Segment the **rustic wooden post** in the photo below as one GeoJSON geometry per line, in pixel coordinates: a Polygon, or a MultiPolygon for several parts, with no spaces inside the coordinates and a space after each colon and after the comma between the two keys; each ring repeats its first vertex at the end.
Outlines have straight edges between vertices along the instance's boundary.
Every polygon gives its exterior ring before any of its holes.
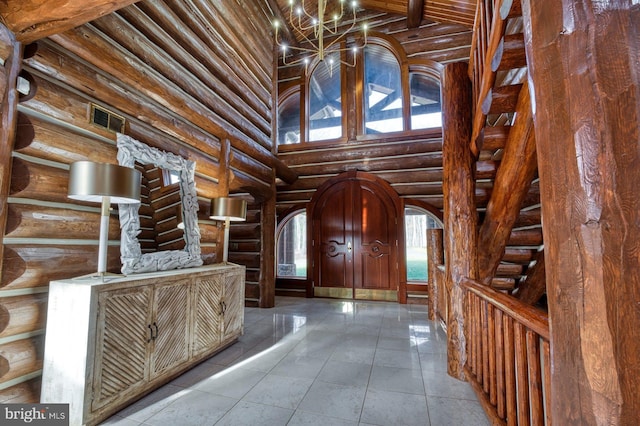
{"type": "Polygon", "coordinates": [[[640,352],[640,257],[637,250],[640,245],[640,149],[640,74],[638,70],[640,10],[636,1],[595,2],[579,0],[523,0],[525,42],[534,107],[534,122],[538,155],[542,209],[546,275],[551,333],[551,395],[551,412],[554,425],[636,425],[640,411],[640,364],[637,359],[640,352]]]}
{"type": "Polygon", "coordinates": [[[259,308],[270,308],[275,306],[275,272],[276,244],[275,240],[276,228],[276,202],[275,173],[272,181],[273,195],[267,199],[262,203],[261,214],[261,236],[260,259],[260,279],[259,283],[260,293],[259,308]]]}
{"type": "Polygon", "coordinates": [[[443,229],[436,229],[432,228],[427,230],[427,242],[428,246],[427,250],[428,256],[428,316],[429,320],[436,320],[436,313],[438,305],[438,299],[447,295],[443,294],[439,294],[437,280],[438,274],[437,267],[444,263],[443,240],[443,229]]]}
{"type": "Polygon", "coordinates": [[[471,129],[471,116],[472,94],[471,84],[467,75],[467,63],[450,63],[445,66],[441,76],[442,94],[443,138],[443,180],[444,202],[444,243],[446,263],[445,283],[450,295],[448,302],[447,325],[448,355],[448,373],[455,378],[464,379],[464,367],[466,360],[466,341],[464,315],[464,292],[460,284],[461,279],[465,277],[476,279],[477,221],[475,199],[474,160],[469,145],[471,129]]]}
{"type": "MultiPolygon", "coordinates": [[[[0,25],[1,39],[4,65],[0,74],[0,96],[2,100],[1,108],[0,149],[0,228],[1,232],[0,239],[5,232],[8,210],[7,200],[10,190],[12,160],[11,159],[15,138],[18,113],[17,108],[19,97],[17,89],[17,81],[22,65],[23,45],[15,40],[13,35],[4,26],[0,25]]],[[[4,241],[0,246],[0,276],[2,275],[3,265],[4,241]]]]}

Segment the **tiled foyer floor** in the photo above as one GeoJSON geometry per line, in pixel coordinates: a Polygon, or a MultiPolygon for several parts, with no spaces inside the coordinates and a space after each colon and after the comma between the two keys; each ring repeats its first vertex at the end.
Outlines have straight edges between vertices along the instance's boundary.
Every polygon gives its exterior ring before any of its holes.
{"type": "Polygon", "coordinates": [[[107,420],[108,425],[200,426],[209,425],[316,425],[328,426],[349,425],[487,425],[488,421],[470,386],[446,375],[446,344],[444,331],[435,323],[428,320],[425,305],[401,305],[394,303],[277,297],[275,309],[245,308],[245,333],[237,343],[107,420]]]}

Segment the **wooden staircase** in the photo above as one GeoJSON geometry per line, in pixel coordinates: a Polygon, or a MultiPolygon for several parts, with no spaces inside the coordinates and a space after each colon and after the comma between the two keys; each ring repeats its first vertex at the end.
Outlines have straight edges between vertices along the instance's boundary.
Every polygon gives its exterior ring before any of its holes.
{"type": "Polygon", "coordinates": [[[520,296],[526,287],[535,287],[537,291],[528,293],[529,303],[536,303],[544,290],[544,273],[540,274],[537,269],[543,268],[541,213],[531,103],[527,82],[527,65],[520,0],[482,0],[478,3],[469,69],[475,103],[470,150],[479,161],[493,161],[496,166],[496,173],[489,201],[485,207],[479,205],[480,219],[478,246],[479,281],[498,290],[520,296]]]}

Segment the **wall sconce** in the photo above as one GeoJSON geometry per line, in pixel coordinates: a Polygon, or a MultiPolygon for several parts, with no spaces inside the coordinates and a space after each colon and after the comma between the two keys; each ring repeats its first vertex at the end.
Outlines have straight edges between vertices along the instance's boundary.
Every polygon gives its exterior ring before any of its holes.
{"type": "Polygon", "coordinates": [[[75,200],[94,202],[101,202],[101,217],[97,276],[104,277],[106,269],[110,203],[128,204],[140,203],[141,173],[133,168],[105,163],[98,163],[87,161],[79,161],[71,164],[70,169],[68,192],[68,197],[75,200]]]}
{"type": "Polygon", "coordinates": [[[230,221],[243,221],[246,219],[247,201],[239,198],[222,197],[211,199],[211,219],[216,220],[224,221],[224,236],[223,263],[227,263],[228,259],[228,253],[229,233],[230,221]]]}

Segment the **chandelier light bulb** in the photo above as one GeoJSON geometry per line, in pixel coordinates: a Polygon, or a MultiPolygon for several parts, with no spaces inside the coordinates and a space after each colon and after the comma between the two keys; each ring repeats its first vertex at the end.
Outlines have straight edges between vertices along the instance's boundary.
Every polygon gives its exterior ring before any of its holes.
{"type": "Polygon", "coordinates": [[[312,61],[323,62],[329,67],[330,75],[332,71],[332,64],[340,62],[347,66],[354,67],[356,63],[356,54],[357,48],[367,46],[367,25],[362,26],[363,32],[361,36],[365,42],[360,42],[357,37],[350,37],[358,25],[357,18],[357,1],[335,0],[317,0],[317,11],[306,10],[304,1],[300,2],[289,0],[289,13],[288,22],[291,32],[287,31],[288,34],[295,33],[298,40],[288,47],[280,37],[279,30],[280,22],[274,21],[275,33],[275,43],[282,48],[282,60],[285,65],[305,64],[305,75],[312,61]],[[353,56],[350,61],[340,59],[339,53],[353,51],[353,56]],[[352,10],[347,13],[344,9],[346,4],[351,4],[352,10]],[[287,63],[287,56],[292,51],[296,53],[287,63]],[[339,58],[324,61],[330,54],[339,58]],[[335,5],[327,10],[328,2],[335,5]],[[340,8],[339,14],[337,10],[338,3],[340,8]],[[305,58],[304,53],[310,54],[305,58]],[[353,47],[359,42],[359,46],[353,47]]]}

